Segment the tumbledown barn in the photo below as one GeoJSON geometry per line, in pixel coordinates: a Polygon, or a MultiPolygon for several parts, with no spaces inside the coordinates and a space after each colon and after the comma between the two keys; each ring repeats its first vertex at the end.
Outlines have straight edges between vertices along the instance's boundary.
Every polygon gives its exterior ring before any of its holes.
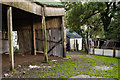
{"type": "MultiPolygon", "coordinates": [[[[14,60],[13,41],[13,31],[17,31],[18,41],[19,48],[19,52],[23,54],[29,54],[36,55],[40,53],[43,53],[44,55],[44,60],[46,61],[48,60],[48,56],[51,55],[62,57],[65,57],[66,55],[65,42],[65,35],[64,12],[64,6],[58,3],[57,4],[51,3],[53,4],[42,3],[38,0],[38,2],[32,2],[23,0],[20,2],[21,0],[14,0],[14,2],[6,2],[5,1],[3,2],[1,2],[2,8],[2,35],[6,35],[5,34],[7,35],[5,40],[9,40],[8,41],[9,45],[9,53],[10,63],[11,69],[14,69],[14,60]]],[[[5,36],[1,37],[3,38],[5,36]]],[[[4,40],[4,39],[1,40],[5,41],[4,40]]],[[[5,45],[4,43],[3,46],[5,45]]]]}

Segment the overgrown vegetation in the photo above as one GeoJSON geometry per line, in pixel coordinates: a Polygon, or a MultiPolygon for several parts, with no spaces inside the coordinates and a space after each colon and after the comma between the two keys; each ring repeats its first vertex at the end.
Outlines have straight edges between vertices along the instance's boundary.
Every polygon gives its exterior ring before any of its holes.
{"type": "Polygon", "coordinates": [[[117,58],[107,57],[102,56],[90,55],[67,55],[67,58],[73,57],[72,59],[60,62],[56,62],[56,66],[52,66],[53,63],[49,63],[50,66],[51,64],[51,68],[47,68],[39,72],[34,71],[36,72],[34,73],[39,73],[37,77],[41,77],[39,78],[44,77],[42,78],[47,77],[57,78],[55,77],[64,78],[68,78],[79,75],[84,74],[84,75],[97,76],[105,78],[107,77],[114,78],[118,78],[118,60],[117,58]],[[111,70],[106,71],[104,70],[96,70],[91,67],[98,66],[104,66],[104,65],[106,66],[110,66],[114,68],[111,70]]]}
{"type": "Polygon", "coordinates": [[[120,40],[120,35],[119,37],[120,29],[119,31],[120,27],[119,23],[120,21],[119,19],[120,15],[119,16],[120,8],[120,2],[84,2],[86,3],[80,2],[65,2],[64,5],[65,3],[65,7],[67,14],[67,25],[71,31],[74,31],[81,35],[84,38],[88,37],[85,35],[89,35],[89,37],[93,37],[93,38],[97,37],[100,38],[104,38],[111,39],[120,40]],[[85,28],[86,26],[86,30],[85,28]]]}
{"type": "Polygon", "coordinates": [[[118,60],[120,60],[120,58],[107,57],[103,56],[91,55],[85,54],[81,54],[81,55],[76,53],[76,54],[73,55],[68,53],[70,55],[67,55],[65,59],[60,58],[60,59],[55,58],[58,60],[52,61],[53,60],[48,61],[48,63],[35,62],[34,64],[29,64],[34,66],[35,65],[40,66],[40,68],[34,68],[30,69],[28,66],[30,65],[25,65],[19,68],[15,68],[17,69],[15,70],[11,72],[10,72],[13,78],[19,77],[22,78],[68,78],[73,77],[79,75],[86,75],[99,77],[106,78],[106,77],[111,78],[118,78],[118,70],[119,72],[118,64],[118,60]],[[100,70],[102,69],[96,70],[94,67],[97,66],[103,66],[112,67],[112,69],[108,70],[100,70]]]}
{"type": "Polygon", "coordinates": [[[89,68],[91,66],[95,66],[95,65],[99,66],[97,65],[101,66],[105,65],[106,66],[110,66],[114,68],[111,70],[106,71],[104,70],[93,70],[91,67],[90,70],[91,71],[86,72],[88,71],[82,71],[86,73],[84,74],[91,75],[92,75],[104,77],[117,78],[118,78],[118,60],[120,59],[115,58],[102,56],[92,55],[87,56],[85,55],[75,55],[73,56],[78,56],[83,58],[88,62],[86,63],[90,63],[91,64],[84,66],[87,68],[89,68]]]}

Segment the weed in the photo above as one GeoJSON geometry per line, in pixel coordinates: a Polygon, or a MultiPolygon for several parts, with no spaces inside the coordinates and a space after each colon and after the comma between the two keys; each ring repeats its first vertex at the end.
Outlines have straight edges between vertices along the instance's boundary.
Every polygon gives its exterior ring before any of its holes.
{"type": "Polygon", "coordinates": [[[27,72],[26,75],[29,75],[29,72],[27,72]]]}
{"type": "Polygon", "coordinates": [[[15,69],[10,72],[16,73],[18,71],[15,69]]]}

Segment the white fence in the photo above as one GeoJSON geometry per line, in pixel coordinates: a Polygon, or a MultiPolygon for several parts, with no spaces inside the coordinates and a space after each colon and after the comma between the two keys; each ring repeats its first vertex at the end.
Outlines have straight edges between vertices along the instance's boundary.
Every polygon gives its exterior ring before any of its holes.
{"type": "MultiPolygon", "coordinates": [[[[90,48],[90,50],[89,54],[101,55],[105,56],[109,56],[113,57],[114,53],[114,51],[111,49],[100,49],[94,48],[94,51],[93,48],[90,48]]],[[[120,57],[120,50],[115,50],[115,58],[116,57],[120,57]]]]}

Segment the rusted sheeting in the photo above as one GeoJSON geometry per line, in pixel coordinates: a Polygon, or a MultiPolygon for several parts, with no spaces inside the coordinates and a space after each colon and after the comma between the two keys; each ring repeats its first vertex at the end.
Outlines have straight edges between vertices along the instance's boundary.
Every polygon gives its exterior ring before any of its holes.
{"type": "MultiPolygon", "coordinates": [[[[62,34],[60,29],[58,28],[54,29],[51,29],[52,37],[50,38],[54,41],[58,41],[57,42],[62,38],[62,35],[60,34],[62,34]]],[[[63,56],[62,52],[63,54],[63,48],[62,44],[57,45],[55,48],[54,48],[52,52],[54,56],[57,56],[62,57],[63,56]]],[[[54,42],[53,44],[52,42],[51,47],[56,44],[54,42]]]]}
{"type": "MultiPolygon", "coordinates": [[[[62,36],[62,33],[60,29],[58,28],[54,29],[51,29],[47,30],[47,39],[49,40],[59,42],[57,41],[61,40],[62,36]]],[[[40,39],[37,40],[36,38],[36,45],[37,51],[43,51],[43,45],[42,42],[43,44],[42,40],[38,40],[41,39],[42,39],[42,30],[36,30],[36,37],[40,39]]],[[[63,55],[63,45],[62,44],[58,44],[49,54],[53,54],[51,55],[62,57],[63,55]]],[[[48,41],[47,43],[48,47],[47,48],[48,50],[52,48],[56,43],[50,42],[48,41]]]]}
{"type": "MultiPolygon", "coordinates": [[[[30,53],[31,50],[32,52],[32,48],[31,45],[32,47],[31,41],[32,43],[32,31],[30,30],[19,30],[18,32],[19,42],[20,48],[20,52],[25,53],[30,53]]],[[[56,28],[57,29],[53,29],[47,30],[47,39],[50,40],[54,41],[58,41],[63,37],[61,35],[62,33],[60,29],[56,28]]],[[[57,56],[62,57],[63,55],[63,45],[61,44],[57,45],[49,54],[54,54],[52,55],[57,56]]],[[[36,47],[37,51],[43,51],[43,41],[39,40],[36,40],[36,47]]],[[[42,30],[36,30],[36,37],[42,39],[42,30]]],[[[52,48],[54,44],[55,46],[55,43],[51,42],[47,42],[48,46],[47,48],[48,50],[52,48]]]]}

